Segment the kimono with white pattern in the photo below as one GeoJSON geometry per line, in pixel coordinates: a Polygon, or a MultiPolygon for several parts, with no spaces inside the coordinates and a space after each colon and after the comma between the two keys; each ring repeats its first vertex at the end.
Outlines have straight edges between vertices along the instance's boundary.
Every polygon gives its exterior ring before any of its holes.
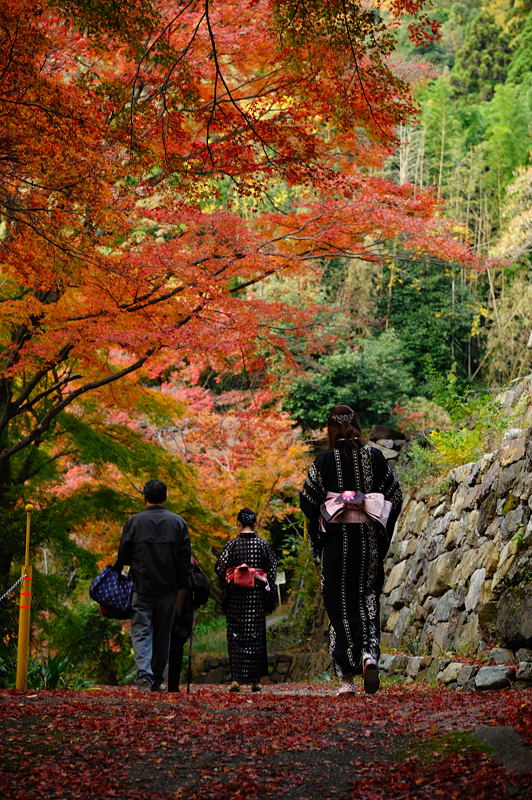
{"type": "Polygon", "coordinates": [[[215,568],[222,585],[222,603],[227,621],[227,639],[229,660],[232,679],[242,683],[258,681],[260,677],[267,674],[268,670],[265,614],[271,612],[275,603],[276,556],[269,543],[257,536],[256,532],[247,532],[243,531],[226,545],[217,562],[215,568]],[[254,588],[244,588],[225,581],[227,568],[239,566],[243,563],[266,572],[270,589],[266,592],[264,583],[258,581],[254,588]]]}
{"type": "Polygon", "coordinates": [[[300,506],[309,522],[309,533],[315,560],[321,570],[321,587],[325,606],[329,619],[329,649],[336,675],[340,676],[362,673],[362,655],[370,655],[378,660],[380,653],[380,596],[384,580],[384,560],[402,504],[402,494],[398,481],[380,449],[366,445],[353,449],[343,440],[337,440],[334,447],[319,454],[311,466],[300,495],[300,506]],[[376,521],[352,524],[326,523],[322,532],[319,525],[320,507],[329,492],[341,492],[345,490],[382,493],[393,505],[386,528],[376,521]]]}

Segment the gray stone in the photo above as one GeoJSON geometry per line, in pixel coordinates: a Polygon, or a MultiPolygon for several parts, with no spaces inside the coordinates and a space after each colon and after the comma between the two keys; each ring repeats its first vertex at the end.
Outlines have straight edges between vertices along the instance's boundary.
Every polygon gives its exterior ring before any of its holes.
{"type": "Polygon", "coordinates": [[[532,644],[532,583],[524,586],[518,585],[508,589],[500,596],[497,612],[496,628],[500,638],[506,645],[515,649],[522,647],[529,648],[532,644]]]}
{"type": "Polygon", "coordinates": [[[458,685],[463,686],[469,683],[470,680],[477,674],[478,668],[473,665],[467,664],[463,664],[457,678],[458,685]]]}
{"type": "Polygon", "coordinates": [[[393,667],[395,656],[390,654],[385,653],[381,653],[378,664],[380,670],[387,672],[393,671],[393,667]]]}
{"type": "Polygon", "coordinates": [[[405,605],[404,588],[399,586],[390,593],[388,601],[390,605],[393,609],[399,609],[405,605]]]}
{"type": "Polygon", "coordinates": [[[394,589],[402,583],[409,565],[407,560],[404,560],[394,566],[391,571],[387,579],[383,590],[385,594],[389,594],[394,589]]]}
{"type": "Polygon", "coordinates": [[[485,580],[486,572],[485,568],[475,570],[471,577],[467,594],[464,601],[466,610],[470,612],[476,608],[479,602],[482,588],[485,580]]]}
{"type": "Polygon", "coordinates": [[[516,679],[522,681],[532,682],[532,661],[523,661],[519,663],[518,668],[516,672],[516,679]]]}
{"type": "Polygon", "coordinates": [[[500,528],[500,532],[503,539],[507,540],[516,533],[519,528],[521,528],[526,521],[525,516],[525,509],[523,505],[519,505],[510,511],[504,512],[504,518],[500,528]]]}
{"type": "MultiPolygon", "coordinates": [[[[529,772],[532,761],[532,747],[526,745],[521,737],[512,726],[483,726],[475,729],[472,734],[478,742],[489,747],[491,751],[491,757],[503,764],[507,773],[524,773],[529,772]]],[[[509,783],[513,783],[510,778],[509,783]]]]}
{"type": "Polygon", "coordinates": [[[408,660],[406,667],[406,675],[414,678],[419,672],[421,668],[424,657],[420,656],[410,656],[408,660]]]}
{"type": "Polygon", "coordinates": [[[500,665],[507,663],[515,663],[514,655],[512,651],[506,648],[492,648],[489,652],[489,659],[495,663],[495,664],[500,665]]]}
{"type": "Polygon", "coordinates": [[[446,684],[457,682],[460,673],[463,666],[461,662],[452,662],[447,665],[443,671],[437,676],[438,680],[446,684]]]}
{"type": "Polygon", "coordinates": [[[449,620],[456,609],[458,605],[457,597],[454,592],[451,590],[437,600],[434,611],[434,622],[444,622],[449,620]]]}
{"type": "Polygon", "coordinates": [[[504,446],[501,449],[499,456],[501,466],[506,466],[522,459],[525,457],[525,437],[510,441],[504,446]]]}
{"type": "Polygon", "coordinates": [[[520,663],[524,661],[527,662],[532,662],[532,649],[524,648],[519,648],[515,654],[516,661],[520,663]]]}
{"type": "MultiPolygon", "coordinates": [[[[427,560],[432,561],[438,556],[445,552],[445,537],[432,528],[431,535],[425,551],[425,556],[427,560]]],[[[443,531],[446,528],[442,528],[443,531]]]]}
{"type": "Polygon", "coordinates": [[[475,688],[479,690],[495,689],[510,688],[511,669],[505,666],[485,666],[480,668],[475,678],[475,688]]]}
{"type": "Polygon", "coordinates": [[[394,440],[392,439],[377,439],[376,444],[382,448],[393,450],[394,448],[394,440]]]}
{"type": "Polygon", "coordinates": [[[503,437],[503,442],[508,442],[506,441],[518,439],[522,437],[525,438],[526,430],[522,428],[509,428],[504,432],[503,437]]]}
{"type": "Polygon", "coordinates": [[[465,464],[455,468],[450,472],[450,478],[456,482],[454,483],[460,484],[464,483],[468,480],[475,465],[475,462],[469,462],[465,464]]]}
{"type": "Polygon", "coordinates": [[[440,555],[433,561],[429,565],[426,580],[426,584],[427,594],[437,597],[443,595],[450,587],[454,561],[452,552],[447,552],[440,555]]]}

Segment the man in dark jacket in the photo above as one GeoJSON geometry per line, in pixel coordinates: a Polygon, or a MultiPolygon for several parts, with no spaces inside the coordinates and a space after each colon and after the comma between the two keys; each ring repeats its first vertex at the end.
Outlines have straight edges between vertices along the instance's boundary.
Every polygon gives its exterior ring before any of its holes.
{"type": "Polygon", "coordinates": [[[175,611],[182,603],[187,589],[190,585],[191,559],[190,541],[186,523],[180,516],[167,510],[163,504],[167,496],[166,484],[158,480],[150,480],[144,485],[143,494],[147,508],[129,519],[124,528],[114,569],[120,573],[124,565],[131,565],[129,574],[133,581],[132,612],[131,628],[136,670],[135,686],[144,691],[161,691],[163,682],[163,673],[168,660],[171,630],[175,611]]]}

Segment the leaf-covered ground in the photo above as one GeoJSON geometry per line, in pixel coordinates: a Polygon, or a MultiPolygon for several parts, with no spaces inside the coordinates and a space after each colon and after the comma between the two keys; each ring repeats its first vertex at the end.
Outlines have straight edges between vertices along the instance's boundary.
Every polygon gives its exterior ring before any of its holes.
{"type": "Polygon", "coordinates": [[[0,786],[5,798],[91,798],[132,798],[206,800],[277,798],[289,800],[323,800],[331,797],[379,800],[456,798],[500,800],[529,797],[532,789],[531,738],[531,690],[477,693],[395,685],[376,694],[337,698],[327,685],[288,685],[267,688],[262,694],[229,694],[224,687],[193,687],[190,694],[139,693],[126,687],[79,691],[0,692],[1,757],[0,786]]]}

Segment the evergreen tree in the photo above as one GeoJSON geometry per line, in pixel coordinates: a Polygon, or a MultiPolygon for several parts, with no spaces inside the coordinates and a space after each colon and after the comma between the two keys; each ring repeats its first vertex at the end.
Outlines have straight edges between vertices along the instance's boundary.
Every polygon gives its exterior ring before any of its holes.
{"type": "Polygon", "coordinates": [[[493,95],[496,84],[505,82],[511,51],[508,36],[502,31],[491,14],[483,11],[478,16],[468,27],[462,47],[457,52],[451,80],[456,96],[475,94],[482,100],[489,100],[493,95]]]}
{"type": "Polygon", "coordinates": [[[520,33],[516,40],[516,47],[510,62],[507,75],[509,82],[518,84],[522,83],[529,82],[532,74],[532,12],[530,12],[520,33]]]}

